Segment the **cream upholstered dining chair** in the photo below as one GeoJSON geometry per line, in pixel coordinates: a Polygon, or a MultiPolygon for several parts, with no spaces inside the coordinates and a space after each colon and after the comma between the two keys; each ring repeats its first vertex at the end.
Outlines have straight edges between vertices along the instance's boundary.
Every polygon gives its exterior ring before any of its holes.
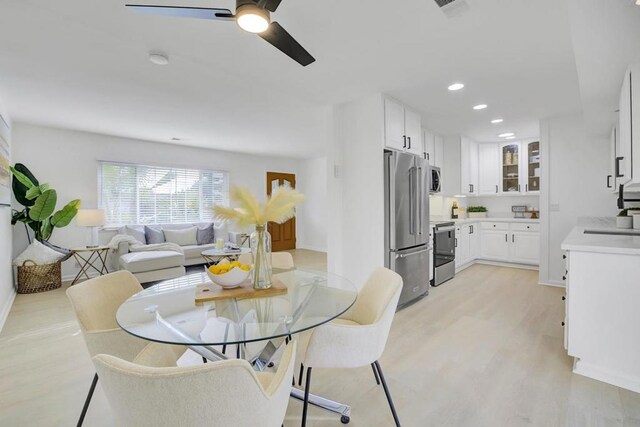
{"type": "MultiPolygon", "coordinates": [[[[295,268],[293,257],[290,252],[272,252],[272,268],[276,269],[287,270],[295,268]]],[[[252,264],[252,253],[246,253],[241,255],[238,259],[239,262],[243,264],[252,264]]]]}
{"type": "MultiPolygon", "coordinates": [[[[307,412],[311,381],[312,368],[355,368],[371,365],[377,384],[382,383],[396,426],[400,425],[396,411],[380,365],[378,361],[384,350],[401,292],[403,282],[401,276],[387,268],[378,268],[372,273],[359,293],[354,305],[340,317],[299,336],[298,358],[301,362],[300,383],[305,366],[306,368],[305,397],[303,407],[302,426],[306,425],[307,412]]],[[[344,417],[342,422],[349,422],[344,417]]]]}
{"type": "Polygon", "coordinates": [[[280,426],[284,419],[291,389],[296,343],[292,342],[285,349],[276,373],[256,373],[247,361],[238,359],[211,362],[207,364],[176,368],[177,353],[170,350],[170,346],[161,347],[151,344],[131,363],[109,355],[97,355],[93,359],[105,393],[116,418],[116,425],[124,427],[165,426],[190,426],[205,425],[249,427],[258,426],[273,427],[280,426]]]}
{"type": "MultiPolygon", "coordinates": [[[[120,328],[116,321],[116,312],[120,305],[131,296],[144,289],[130,271],[123,270],[94,278],[68,288],[66,293],[75,312],[87,349],[92,357],[98,354],[110,354],[126,360],[133,360],[148,343],[127,333],[120,328]]],[[[78,426],[82,425],[85,416],[98,380],[97,374],[95,373],[78,422],[78,426]]]]}

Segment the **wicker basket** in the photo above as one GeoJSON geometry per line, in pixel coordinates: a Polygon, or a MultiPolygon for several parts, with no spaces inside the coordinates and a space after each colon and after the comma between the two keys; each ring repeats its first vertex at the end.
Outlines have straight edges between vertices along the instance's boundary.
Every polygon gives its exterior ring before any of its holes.
{"type": "Polygon", "coordinates": [[[17,275],[18,281],[17,292],[23,294],[35,293],[48,291],[62,287],[61,268],[61,262],[57,262],[52,264],[38,265],[33,261],[27,259],[22,266],[17,266],[17,275]]]}

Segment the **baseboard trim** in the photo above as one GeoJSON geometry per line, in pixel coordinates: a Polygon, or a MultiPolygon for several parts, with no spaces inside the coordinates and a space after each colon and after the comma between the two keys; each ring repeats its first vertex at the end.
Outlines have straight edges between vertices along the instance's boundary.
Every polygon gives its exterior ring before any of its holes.
{"type": "Polygon", "coordinates": [[[487,265],[498,266],[502,267],[515,268],[530,270],[539,270],[539,266],[523,264],[494,261],[477,259],[479,260],[475,260],[475,263],[487,265]]]}
{"type": "Polygon", "coordinates": [[[549,281],[539,281],[539,284],[545,286],[553,287],[564,288],[566,287],[564,282],[555,281],[551,280],[547,280],[549,281]]]}
{"type": "Polygon", "coordinates": [[[640,393],[640,378],[631,377],[614,372],[608,370],[576,358],[574,366],[573,372],[580,375],[600,381],[638,393],[640,393]]]}
{"type": "Polygon", "coordinates": [[[0,332],[1,332],[7,319],[11,309],[17,293],[14,287],[12,287],[11,290],[12,291],[7,301],[4,306],[0,312],[0,332]]]}
{"type": "Polygon", "coordinates": [[[295,249],[301,249],[313,251],[326,253],[327,252],[326,248],[322,248],[309,245],[300,245],[295,249]]]}

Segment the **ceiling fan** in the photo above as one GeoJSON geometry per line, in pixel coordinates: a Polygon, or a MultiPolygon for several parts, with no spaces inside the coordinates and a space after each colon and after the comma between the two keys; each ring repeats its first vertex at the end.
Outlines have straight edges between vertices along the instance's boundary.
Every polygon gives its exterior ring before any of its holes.
{"type": "Polygon", "coordinates": [[[275,12],[282,0],[236,0],[236,7],[235,16],[229,9],[217,8],[150,5],[126,4],[127,7],[139,13],[154,15],[228,21],[235,21],[241,29],[251,33],[255,33],[304,67],[316,61],[278,22],[270,22],[270,13],[275,12]]]}

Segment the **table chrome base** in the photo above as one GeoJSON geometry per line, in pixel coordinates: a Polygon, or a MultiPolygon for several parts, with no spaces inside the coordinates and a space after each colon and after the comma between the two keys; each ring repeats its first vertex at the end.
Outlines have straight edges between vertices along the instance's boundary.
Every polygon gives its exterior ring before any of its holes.
{"type": "MultiPolygon", "coordinates": [[[[351,406],[337,402],[309,393],[309,403],[317,407],[339,414],[344,418],[345,417],[350,418],[351,410],[351,406]]],[[[291,391],[290,396],[301,401],[304,401],[304,397],[305,391],[297,388],[293,387],[291,391]]]]}

